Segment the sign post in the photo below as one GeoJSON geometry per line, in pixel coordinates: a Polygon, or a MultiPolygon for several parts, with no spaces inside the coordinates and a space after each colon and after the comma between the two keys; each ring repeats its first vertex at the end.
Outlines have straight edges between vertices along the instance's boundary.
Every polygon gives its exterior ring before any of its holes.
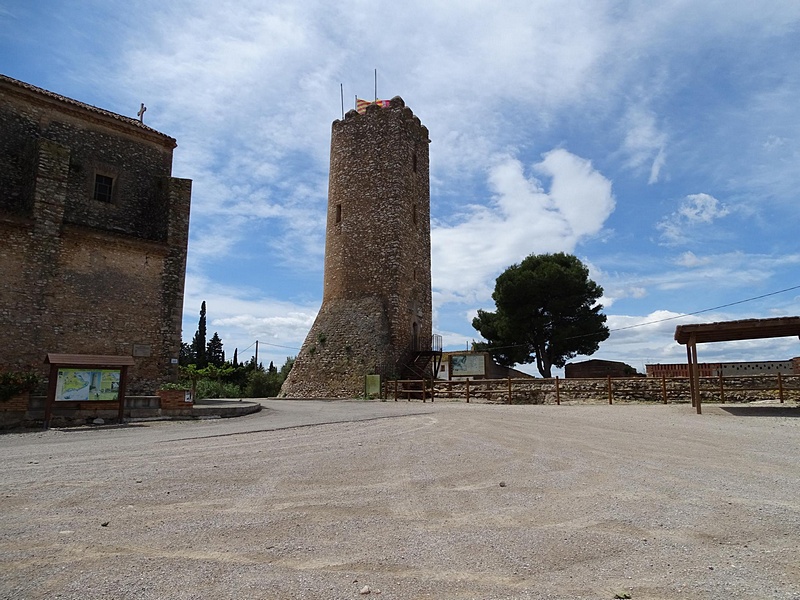
{"type": "Polygon", "coordinates": [[[128,367],[135,365],[134,359],[130,356],[64,354],[49,353],[45,362],[50,364],[47,401],[45,405],[44,428],[49,428],[55,402],[74,403],[79,407],[81,403],[115,403],[118,410],[118,422],[123,422],[128,367]]]}

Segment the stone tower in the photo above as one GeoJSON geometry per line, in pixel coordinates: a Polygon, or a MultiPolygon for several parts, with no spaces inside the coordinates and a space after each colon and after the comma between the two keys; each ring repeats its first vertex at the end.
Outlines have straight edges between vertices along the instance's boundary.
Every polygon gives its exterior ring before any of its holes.
{"type": "Polygon", "coordinates": [[[283,397],[358,397],[363,395],[365,375],[374,374],[390,377],[401,375],[419,350],[430,350],[431,332],[431,311],[429,148],[428,130],[398,96],[386,106],[370,104],[363,115],[352,109],[340,120],[333,121],[332,128],[323,300],[321,308],[281,392],[283,397]]]}

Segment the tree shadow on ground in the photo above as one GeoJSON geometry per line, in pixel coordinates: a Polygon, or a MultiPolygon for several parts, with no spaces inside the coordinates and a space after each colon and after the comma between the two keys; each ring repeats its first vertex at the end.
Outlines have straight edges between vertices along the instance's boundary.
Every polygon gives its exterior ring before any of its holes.
{"type": "Polygon", "coordinates": [[[770,406],[758,405],[738,405],[736,406],[720,406],[719,408],[735,416],[779,417],[800,417],[800,407],[796,406],[768,405],[770,406]]]}

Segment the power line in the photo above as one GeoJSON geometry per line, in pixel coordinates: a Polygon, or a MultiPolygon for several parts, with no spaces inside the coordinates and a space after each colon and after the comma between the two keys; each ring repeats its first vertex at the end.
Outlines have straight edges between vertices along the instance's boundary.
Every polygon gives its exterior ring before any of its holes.
{"type": "Polygon", "coordinates": [[[656,320],[613,329],[609,329],[609,333],[619,331],[655,324],[667,321],[683,318],[737,305],[772,296],[789,291],[800,289],[800,285],[796,285],[788,288],[738,301],[725,304],[688,313],[656,320]]]}
{"type": "MultiPolygon", "coordinates": [[[[608,330],[609,333],[626,330],[683,318],[729,307],[776,295],[790,291],[800,289],[800,285],[796,285],[788,288],[733,302],[692,312],[665,318],[608,330]]],[[[508,346],[487,348],[487,351],[527,346],[524,344],[517,344],[508,346]]],[[[574,339],[599,335],[599,333],[592,333],[572,336],[565,339],[574,339]]]]}
{"type": "Polygon", "coordinates": [[[266,342],[259,342],[260,344],[267,345],[279,348],[295,350],[300,350],[300,348],[286,346],[268,343],[266,342]]]}

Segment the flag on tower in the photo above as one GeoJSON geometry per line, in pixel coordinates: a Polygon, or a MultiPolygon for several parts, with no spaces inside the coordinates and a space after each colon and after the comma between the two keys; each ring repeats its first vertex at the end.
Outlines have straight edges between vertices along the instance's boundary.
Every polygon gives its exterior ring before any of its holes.
{"type": "Polygon", "coordinates": [[[380,107],[385,108],[389,108],[391,104],[391,100],[382,100],[378,99],[371,101],[356,98],[356,109],[359,114],[364,114],[368,105],[372,104],[376,104],[380,107]]]}

